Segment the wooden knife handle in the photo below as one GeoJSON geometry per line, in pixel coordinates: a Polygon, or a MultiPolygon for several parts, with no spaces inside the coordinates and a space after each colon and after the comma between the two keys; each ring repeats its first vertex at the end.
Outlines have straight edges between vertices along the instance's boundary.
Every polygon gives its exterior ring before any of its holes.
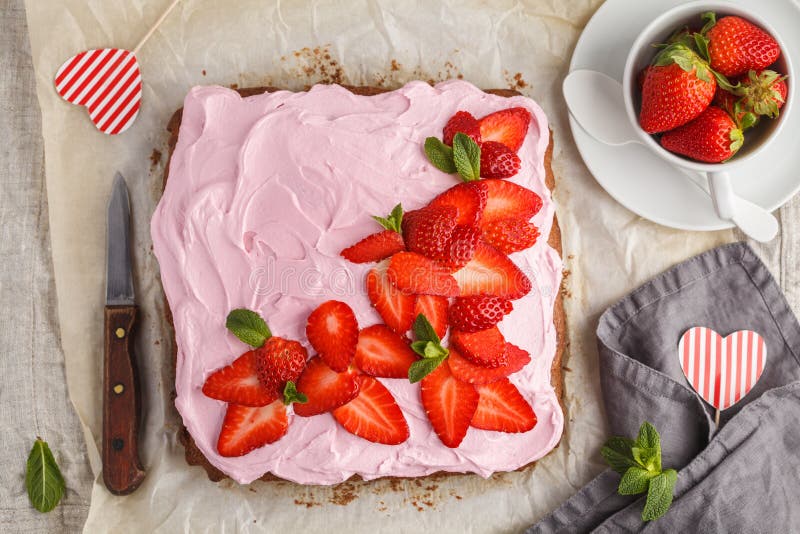
{"type": "Polygon", "coordinates": [[[105,484],[109,491],[118,495],[128,494],[139,486],[145,475],[138,454],[138,429],[140,414],[140,400],[138,379],[132,346],[132,334],[137,312],[136,306],[105,306],[105,324],[103,404],[103,476],[105,484]]]}

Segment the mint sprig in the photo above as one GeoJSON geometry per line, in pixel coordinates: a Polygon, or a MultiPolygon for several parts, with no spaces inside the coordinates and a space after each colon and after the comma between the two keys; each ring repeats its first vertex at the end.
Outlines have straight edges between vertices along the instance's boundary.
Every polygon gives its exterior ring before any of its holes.
{"type": "Polygon", "coordinates": [[[283,403],[288,406],[293,403],[303,404],[309,402],[307,397],[304,393],[297,391],[296,384],[292,381],[287,381],[283,391],[283,403]]]}
{"type": "Polygon", "coordinates": [[[38,437],[31,450],[27,461],[26,472],[26,486],[29,499],[36,510],[45,513],[50,511],[56,507],[62,497],[65,490],[65,482],[54,457],[47,443],[38,437]]]}
{"type": "Polygon", "coordinates": [[[386,218],[377,216],[372,216],[374,220],[378,222],[383,227],[388,230],[391,230],[396,232],[402,234],[402,223],[404,211],[401,204],[397,204],[386,218]]]}
{"type": "Polygon", "coordinates": [[[674,489],[677,479],[677,472],[673,469],[662,470],[661,438],[655,427],[646,420],[641,426],[636,440],[617,436],[610,438],[601,449],[601,454],[610,467],[622,475],[617,492],[622,495],[632,495],[647,493],[642,516],[642,521],[653,521],[664,515],[671,506],[674,489]]]}
{"type": "Polygon", "coordinates": [[[472,138],[461,132],[455,134],[452,148],[437,138],[429,136],[424,143],[425,152],[430,162],[438,169],[449,174],[458,173],[465,182],[480,180],[480,158],[481,150],[479,145],[472,138]]]}
{"type": "Polygon", "coordinates": [[[424,314],[419,314],[414,321],[412,328],[416,339],[411,345],[412,350],[423,358],[412,363],[409,369],[408,376],[410,382],[415,383],[420,381],[426,376],[434,371],[449,355],[449,350],[441,345],[441,341],[435,330],[424,314]]]}
{"type": "Polygon", "coordinates": [[[226,321],[226,328],[234,334],[239,339],[245,343],[255,348],[259,348],[272,336],[271,332],[266,323],[257,313],[247,309],[234,309],[228,315],[226,321]]]}

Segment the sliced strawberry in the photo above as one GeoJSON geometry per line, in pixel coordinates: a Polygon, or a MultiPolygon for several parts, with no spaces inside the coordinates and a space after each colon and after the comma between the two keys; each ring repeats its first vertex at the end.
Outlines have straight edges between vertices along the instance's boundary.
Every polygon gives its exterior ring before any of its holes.
{"type": "Polygon", "coordinates": [[[202,390],[205,395],[211,398],[241,405],[254,407],[265,406],[279,398],[279,393],[277,389],[268,389],[259,380],[257,372],[257,357],[255,351],[250,351],[245,353],[229,365],[217,370],[207,378],[202,390]]]}
{"type": "Polygon", "coordinates": [[[482,238],[482,232],[477,226],[470,225],[456,227],[440,256],[435,259],[448,268],[453,271],[458,270],[469,262],[474,256],[475,251],[482,238]]]}
{"type": "Polygon", "coordinates": [[[414,316],[423,314],[434,328],[435,331],[440,338],[444,337],[447,330],[448,323],[447,319],[448,313],[449,302],[447,298],[441,296],[431,295],[419,295],[416,303],[414,316]]]}
{"type": "Polygon", "coordinates": [[[309,315],[306,330],[308,340],[324,361],[335,371],[341,372],[346,370],[350,364],[355,354],[358,337],[358,324],[354,313],[348,305],[342,302],[332,300],[323,303],[309,315]]]}
{"type": "Polygon", "coordinates": [[[418,359],[405,340],[386,326],[381,324],[377,324],[360,330],[357,349],[354,361],[355,366],[367,375],[388,378],[407,378],[410,365],[418,359]]]}
{"type": "Polygon", "coordinates": [[[450,354],[448,359],[452,373],[458,379],[464,382],[475,384],[484,384],[494,382],[510,375],[520,370],[532,360],[528,352],[510,343],[506,343],[506,353],[508,357],[508,364],[493,368],[476,365],[465,358],[453,347],[450,348],[450,354]]]}
{"type": "Polygon", "coordinates": [[[389,390],[376,379],[365,375],[361,375],[356,378],[360,390],[358,396],[348,403],[334,410],[332,415],[347,431],[371,442],[393,445],[399,444],[407,440],[409,436],[409,428],[400,408],[389,390]]]}
{"type": "Polygon", "coordinates": [[[319,357],[313,357],[308,362],[296,385],[298,391],[305,394],[308,398],[308,403],[293,403],[294,413],[300,416],[307,417],[330,411],[351,401],[358,393],[358,385],[355,379],[357,375],[356,371],[349,370],[339,373],[333,370],[319,357]]]}
{"type": "Polygon", "coordinates": [[[461,183],[454,186],[437,196],[429,205],[433,207],[452,206],[457,208],[458,212],[458,216],[456,220],[457,225],[469,225],[476,224],[479,220],[487,200],[487,189],[482,180],[473,182],[461,183]]]}
{"type": "Polygon", "coordinates": [[[532,287],[531,281],[508,257],[487,244],[479,243],[472,259],[464,267],[452,274],[458,284],[461,296],[486,295],[493,295],[508,299],[517,299],[529,293],[532,287]]]}
{"type": "Polygon", "coordinates": [[[474,332],[491,328],[501,321],[503,317],[513,310],[513,305],[511,301],[499,297],[488,295],[478,295],[480,296],[457,297],[450,308],[448,319],[450,325],[458,330],[466,332],[474,332]]]}
{"type": "Polygon", "coordinates": [[[477,144],[481,144],[481,139],[480,126],[476,118],[468,112],[464,111],[458,111],[447,123],[443,130],[443,142],[447,145],[452,146],[453,138],[456,133],[463,133],[473,139],[477,144]]]}
{"type": "Polygon", "coordinates": [[[521,165],[521,161],[518,155],[504,144],[493,141],[487,141],[481,145],[480,166],[480,175],[484,178],[493,178],[502,179],[509,178],[515,175],[519,172],[521,165]]]}
{"type": "Polygon", "coordinates": [[[354,263],[367,263],[380,261],[389,257],[396,253],[405,249],[405,245],[402,237],[399,233],[392,230],[384,230],[384,231],[373,234],[363,239],[354,245],[343,250],[341,254],[344,258],[354,263]]]}
{"type": "Polygon", "coordinates": [[[519,391],[506,377],[496,382],[474,386],[481,397],[471,422],[471,426],[485,430],[491,430],[509,433],[518,433],[530,431],[537,424],[537,418],[532,408],[519,391]]]}
{"type": "Polygon", "coordinates": [[[542,200],[535,192],[507,180],[493,179],[481,180],[487,190],[487,202],[480,223],[483,229],[487,224],[498,220],[514,218],[528,221],[542,208],[542,200]]]}
{"type": "Polygon", "coordinates": [[[421,381],[421,400],[433,428],[443,444],[454,449],[459,446],[466,434],[478,404],[479,396],[473,385],[462,382],[456,379],[451,372],[447,359],[421,381]]]}
{"type": "Polygon", "coordinates": [[[484,226],[483,231],[483,239],[502,253],[509,254],[529,248],[535,244],[540,234],[538,229],[534,224],[522,219],[515,219],[504,219],[491,222],[484,226]]]}
{"type": "Polygon", "coordinates": [[[439,257],[447,244],[455,228],[458,215],[458,209],[450,204],[441,206],[429,206],[415,211],[409,221],[404,225],[403,234],[408,250],[422,255],[431,259],[435,259],[439,257]]]}
{"type": "Polygon", "coordinates": [[[483,142],[490,141],[495,141],[503,144],[515,152],[519,150],[525,138],[531,118],[530,112],[526,108],[518,107],[498,111],[479,119],[481,137],[483,142]]]}
{"type": "Polygon", "coordinates": [[[264,407],[249,407],[231,403],[228,406],[218,439],[217,450],[223,457],[236,457],[245,455],[253,450],[278,440],[285,435],[288,429],[288,417],[282,400],[277,400],[264,407]]]}
{"type": "Polygon", "coordinates": [[[417,294],[428,294],[446,296],[455,296],[460,292],[455,279],[450,274],[448,270],[435,262],[419,254],[412,252],[401,252],[394,255],[391,259],[386,274],[389,281],[402,291],[417,294]]]}
{"type": "Polygon", "coordinates": [[[415,318],[414,310],[416,298],[414,295],[399,290],[387,279],[386,272],[388,261],[369,271],[366,278],[367,291],[369,299],[380,315],[386,325],[399,334],[403,334],[409,330],[415,318]]]}
{"type": "Polygon", "coordinates": [[[473,333],[451,330],[450,341],[460,353],[464,357],[477,365],[493,368],[509,365],[508,355],[506,349],[506,341],[497,326],[473,333]]]}

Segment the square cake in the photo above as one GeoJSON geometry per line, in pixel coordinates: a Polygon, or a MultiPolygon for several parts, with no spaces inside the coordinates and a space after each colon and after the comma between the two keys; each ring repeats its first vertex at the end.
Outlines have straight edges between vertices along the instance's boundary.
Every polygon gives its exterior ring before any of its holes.
{"type": "Polygon", "coordinates": [[[561,439],[565,420],[559,403],[564,327],[560,298],[562,264],[549,164],[550,135],[545,114],[533,99],[489,93],[461,80],[431,85],[417,81],[391,92],[319,84],[304,92],[274,91],[247,95],[221,87],[195,87],[186,98],[162,196],[150,226],[175,333],[175,404],[187,432],[187,456],[200,457],[212,476],[221,473],[243,484],[269,476],[304,484],[334,484],[351,478],[420,477],[439,472],[489,474],[524,467],[549,453],[561,439]]]}

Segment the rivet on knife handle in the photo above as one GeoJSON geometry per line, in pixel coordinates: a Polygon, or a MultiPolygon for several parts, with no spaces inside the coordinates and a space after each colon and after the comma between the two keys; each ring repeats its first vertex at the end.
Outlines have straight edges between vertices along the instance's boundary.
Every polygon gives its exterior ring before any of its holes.
{"type": "Polygon", "coordinates": [[[123,495],[131,492],[139,486],[145,475],[138,455],[138,427],[140,416],[140,402],[138,381],[134,356],[132,349],[132,336],[136,315],[136,306],[105,306],[105,342],[103,408],[103,476],[106,487],[114,494],[123,495]]]}

